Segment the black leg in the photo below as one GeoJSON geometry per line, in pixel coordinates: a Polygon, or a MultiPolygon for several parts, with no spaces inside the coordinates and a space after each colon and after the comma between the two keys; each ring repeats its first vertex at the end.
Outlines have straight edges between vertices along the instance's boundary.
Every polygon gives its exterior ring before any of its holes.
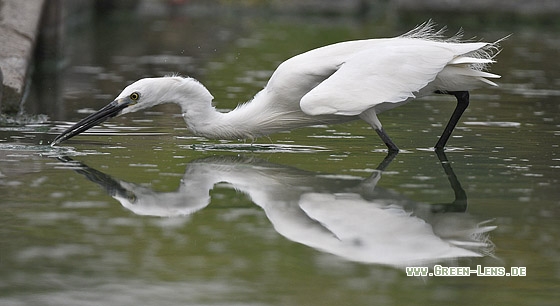
{"type": "Polygon", "coordinates": [[[384,128],[379,129],[374,129],[386,145],[388,148],[389,152],[398,152],[399,150],[399,149],[385,132],[383,129],[384,128]]]}
{"type": "Polygon", "coordinates": [[[457,101],[457,105],[451,117],[440,138],[434,147],[437,149],[443,149],[445,146],[454,129],[463,113],[469,104],[469,91],[457,91],[455,92],[447,92],[447,93],[456,97],[457,101]]]}
{"type": "Polygon", "coordinates": [[[385,170],[387,167],[393,160],[397,155],[398,153],[398,151],[392,151],[390,149],[388,153],[382,162],[377,166],[376,170],[381,171],[385,171],[385,170]]]}
{"type": "Polygon", "coordinates": [[[454,192],[455,199],[452,203],[442,204],[432,204],[432,212],[466,212],[468,203],[467,200],[467,195],[465,191],[462,187],[447,158],[447,157],[442,149],[436,149],[435,152],[446,174],[450,184],[454,192]]]}
{"type": "Polygon", "coordinates": [[[392,151],[390,150],[387,154],[383,161],[377,166],[376,171],[372,171],[374,172],[368,178],[363,181],[361,185],[366,186],[366,190],[373,191],[378,181],[381,177],[382,173],[389,165],[398,154],[398,151],[392,151]]]}

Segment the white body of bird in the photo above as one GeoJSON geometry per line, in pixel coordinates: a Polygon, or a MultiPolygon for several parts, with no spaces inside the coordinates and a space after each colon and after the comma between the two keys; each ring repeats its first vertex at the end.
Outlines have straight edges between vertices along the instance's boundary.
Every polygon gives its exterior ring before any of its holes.
{"type": "MultiPolygon", "coordinates": [[[[280,64],[265,87],[251,100],[226,113],[218,112],[212,105],[213,96],[203,85],[194,79],[175,76],[142,79],[126,87],[101,117],[86,118],[57,137],[53,145],[69,138],[112,116],[133,112],[164,103],[177,103],[181,107],[184,119],[190,131],[196,135],[217,139],[252,139],[273,133],[310,125],[340,123],[360,118],[368,122],[384,141],[390,150],[398,150],[383,130],[377,114],[408,102],[414,98],[435,93],[447,93],[466,92],[483,85],[497,85],[488,79],[501,76],[484,71],[487,65],[494,62],[493,57],[497,48],[497,43],[476,42],[460,42],[457,37],[446,39],[441,38],[441,31],[435,31],[432,23],[428,22],[401,36],[393,38],[349,41],[326,46],[297,55],[280,64]]],[[[453,117],[438,146],[443,146],[468,103],[468,94],[462,102],[457,94],[458,104],[464,105],[453,117]]]]}

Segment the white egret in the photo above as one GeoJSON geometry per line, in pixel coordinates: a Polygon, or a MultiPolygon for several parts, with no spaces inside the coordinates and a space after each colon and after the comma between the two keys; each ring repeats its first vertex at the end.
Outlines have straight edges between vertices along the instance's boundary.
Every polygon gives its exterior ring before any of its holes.
{"type": "Polygon", "coordinates": [[[377,116],[380,113],[406,103],[415,98],[436,93],[444,93],[456,96],[457,105],[435,148],[442,150],[469,102],[469,91],[482,85],[497,86],[489,78],[501,77],[486,71],[486,65],[493,63],[498,50],[497,43],[477,42],[461,42],[457,36],[447,39],[442,37],[442,30],[436,31],[433,23],[429,21],[400,36],[392,38],[349,41],[321,47],[290,58],[281,64],[272,75],[267,85],[251,100],[226,113],[219,112],[212,105],[213,96],[203,85],[194,79],[175,76],[141,79],[126,87],[113,102],[75,124],[53,140],[52,146],[70,138],[112,117],[148,108],[164,103],[176,103],[181,107],[188,129],[196,135],[217,139],[251,139],[273,133],[311,125],[340,123],[361,118],[370,124],[391,151],[397,152],[398,148],[384,130],[377,116]]]}

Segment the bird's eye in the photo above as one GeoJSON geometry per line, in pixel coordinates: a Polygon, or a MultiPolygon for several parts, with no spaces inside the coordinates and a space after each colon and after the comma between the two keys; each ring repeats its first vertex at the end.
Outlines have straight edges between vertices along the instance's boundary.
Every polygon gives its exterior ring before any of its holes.
{"type": "Polygon", "coordinates": [[[140,98],[140,94],[138,92],[134,92],[129,96],[131,100],[136,101],[140,98]]]}

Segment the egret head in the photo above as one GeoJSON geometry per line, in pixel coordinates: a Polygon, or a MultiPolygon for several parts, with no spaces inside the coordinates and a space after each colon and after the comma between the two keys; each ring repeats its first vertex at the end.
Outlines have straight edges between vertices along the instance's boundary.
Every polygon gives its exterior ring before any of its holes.
{"type": "Polygon", "coordinates": [[[110,118],[152,107],[159,104],[174,102],[180,104],[183,109],[185,108],[183,101],[187,102],[191,101],[196,105],[198,100],[208,104],[213,100],[211,95],[204,86],[194,79],[175,76],[170,77],[148,78],[141,79],[128,86],[110,103],[96,112],[89,115],[72,126],[55,138],[51,144],[53,146],[77,135],[105,121],[110,118]]]}

